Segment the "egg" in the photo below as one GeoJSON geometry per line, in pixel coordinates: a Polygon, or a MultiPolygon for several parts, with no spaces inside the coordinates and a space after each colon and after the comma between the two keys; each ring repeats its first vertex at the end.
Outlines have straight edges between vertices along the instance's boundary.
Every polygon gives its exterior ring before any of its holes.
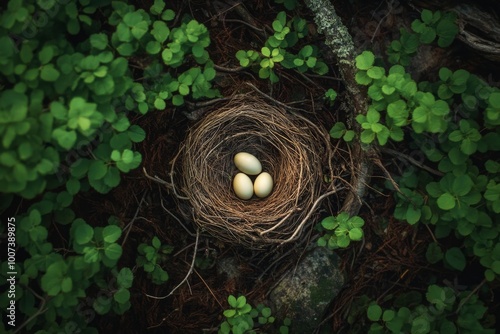
{"type": "Polygon", "coordinates": [[[265,172],[264,172],[257,176],[257,177],[254,182],[253,190],[254,190],[256,196],[263,198],[269,195],[271,192],[273,188],[273,181],[272,177],[269,173],[265,172]]]}
{"type": "Polygon", "coordinates": [[[240,199],[244,199],[245,200],[250,199],[253,195],[253,185],[252,181],[246,174],[242,173],[237,173],[233,180],[233,189],[235,193],[240,199]]]}
{"type": "Polygon", "coordinates": [[[262,166],[259,160],[253,155],[249,153],[243,152],[238,152],[234,157],[234,162],[237,168],[242,172],[248,175],[258,175],[262,170],[262,166]]]}

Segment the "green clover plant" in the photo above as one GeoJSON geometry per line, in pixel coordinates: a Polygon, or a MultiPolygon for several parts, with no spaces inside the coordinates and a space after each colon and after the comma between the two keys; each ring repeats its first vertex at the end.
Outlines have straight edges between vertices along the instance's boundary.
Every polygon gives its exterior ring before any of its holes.
{"type": "Polygon", "coordinates": [[[168,273],[161,267],[161,264],[164,263],[168,255],[172,253],[173,247],[166,245],[162,245],[158,237],[154,236],[152,240],[150,245],[143,243],[140,244],[137,249],[140,255],[137,259],[137,264],[139,267],[143,267],[144,271],[149,274],[148,275],[153,283],[159,285],[164,283],[168,281],[169,277],[168,273]]]}
{"type": "Polygon", "coordinates": [[[274,33],[266,42],[259,52],[252,50],[240,50],[235,54],[241,66],[251,68],[257,72],[262,79],[268,79],[273,83],[279,82],[279,78],[275,71],[275,65],[280,64],[283,68],[290,69],[295,69],[303,73],[309,71],[322,75],[328,72],[328,65],[319,59],[319,52],[317,47],[309,45],[303,46],[296,55],[289,50],[307,35],[307,24],[304,19],[297,17],[287,20],[286,12],[282,11],[277,16],[272,25],[274,33]]]}
{"type": "Polygon", "coordinates": [[[322,247],[326,246],[331,249],[344,248],[348,247],[352,241],[360,241],[363,237],[363,232],[362,228],[364,224],[364,220],[360,217],[356,216],[350,217],[345,211],[335,216],[331,216],[324,218],[321,222],[321,228],[327,231],[325,234],[318,239],[317,244],[322,247]]]}
{"type": "Polygon", "coordinates": [[[379,305],[373,302],[367,309],[367,316],[369,320],[373,322],[368,332],[369,334],[384,333],[431,333],[435,332],[450,333],[494,333],[494,329],[486,329],[481,321],[487,309],[476,295],[471,295],[469,290],[458,293],[449,287],[443,287],[436,285],[429,285],[425,297],[425,304],[418,302],[422,300],[421,295],[417,293],[416,306],[406,305],[404,304],[398,308],[390,308],[384,309],[379,305]]]}
{"type": "MultiPolygon", "coordinates": [[[[259,332],[263,332],[260,329],[268,327],[271,325],[275,324],[275,319],[270,308],[262,304],[257,305],[254,309],[247,301],[246,296],[240,296],[237,298],[231,294],[228,298],[228,302],[230,307],[223,312],[225,319],[220,325],[218,333],[221,334],[230,334],[228,333],[241,334],[246,333],[250,334],[259,332]],[[257,323],[253,320],[256,319],[257,323]]],[[[288,334],[291,320],[287,318],[285,318],[282,325],[279,328],[279,334],[288,334]]]]}

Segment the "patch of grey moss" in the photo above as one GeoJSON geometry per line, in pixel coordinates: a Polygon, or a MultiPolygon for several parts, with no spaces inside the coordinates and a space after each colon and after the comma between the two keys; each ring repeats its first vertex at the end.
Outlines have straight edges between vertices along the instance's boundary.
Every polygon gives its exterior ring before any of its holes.
{"type": "Polygon", "coordinates": [[[324,34],[326,38],[325,42],[336,55],[340,62],[349,61],[352,57],[354,53],[354,44],[351,35],[336,13],[335,8],[329,0],[306,0],[305,3],[313,13],[315,17],[314,19],[319,31],[324,34]]]}
{"type": "Polygon", "coordinates": [[[285,274],[280,282],[273,290],[270,295],[270,299],[274,306],[278,315],[291,318],[292,322],[291,328],[293,333],[310,333],[318,326],[328,306],[344,285],[344,277],[339,268],[339,259],[337,255],[328,249],[318,247],[304,257],[297,267],[285,274]]]}

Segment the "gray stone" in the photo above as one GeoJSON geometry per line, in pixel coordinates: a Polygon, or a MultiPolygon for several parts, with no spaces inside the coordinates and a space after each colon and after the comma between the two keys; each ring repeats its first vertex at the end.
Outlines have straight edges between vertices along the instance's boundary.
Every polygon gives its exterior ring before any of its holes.
{"type": "Polygon", "coordinates": [[[277,314],[281,317],[286,316],[292,320],[291,329],[291,333],[312,333],[315,328],[319,325],[326,309],[335,296],[339,293],[344,283],[344,277],[339,268],[339,257],[333,252],[323,247],[317,247],[303,258],[297,267],[284,274],[283,278],[270,294],[270,300],[275,308],[277,314]]]}

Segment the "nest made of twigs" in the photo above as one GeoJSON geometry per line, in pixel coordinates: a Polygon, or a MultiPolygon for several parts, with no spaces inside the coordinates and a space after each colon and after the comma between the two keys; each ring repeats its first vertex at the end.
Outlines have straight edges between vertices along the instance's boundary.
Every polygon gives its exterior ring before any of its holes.
{"type": "Polygon", "coordinates": [[[225,106],[209,113],[190,130],[179,152],[180,160],[177,174],[181,180],[178,187],[189,202],[190,214],[196,225],[222,241],[254,248],[260,248],[271,243],[283,243],[295,240],[299,237],[306,226],[310,226],[314,222],[311,218],[321,199],[334,192],[332,183],[326,183],[324,179],[331,180],[331,152],[329,138],[326,131],[300,115],[249,97],[249,98],[234,100],[225,106]],[[274,181],[274,189],[268,197],[243,200],[237,197],[232,188],[232,179],[238,172],[233,160],[237,152],[248,152],[260,159],[264,171],[270,173],[274,181]]]}

